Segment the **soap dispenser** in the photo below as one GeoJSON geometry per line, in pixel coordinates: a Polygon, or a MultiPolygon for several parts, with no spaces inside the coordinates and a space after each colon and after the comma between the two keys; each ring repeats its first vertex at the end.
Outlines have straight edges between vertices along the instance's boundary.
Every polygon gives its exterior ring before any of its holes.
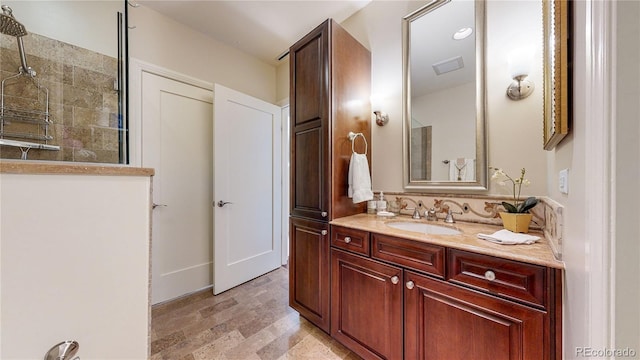
{"type": "Polygon", "coordinates": [[[376,205],[376,209],[378,212],[382,211],[386,211],[387,207],[387,203],[384,197],[383,191],[380,191],[379,199],[378,200],[376,205]]]}

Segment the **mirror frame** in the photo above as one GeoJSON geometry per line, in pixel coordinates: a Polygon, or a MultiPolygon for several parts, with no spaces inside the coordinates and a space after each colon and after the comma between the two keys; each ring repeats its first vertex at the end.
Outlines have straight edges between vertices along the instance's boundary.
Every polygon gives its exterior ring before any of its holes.
{"type": "Polygon", "coordinates": [[[410,191],[425,191],[441,193],[452,192],[475,192],[488,190],[488,171],[486,121],[486,81],[484,64],[485,58],[485,0],[475,0],[475,28],[476,66],[476,171],[475,182],[411,180],[411,160],[410,156],[411,138],[411,94],[410,71],[410,42],[411,38],[410,29],[411,22],[451,1],[449,0],[432,0],[427,4],[403,18],[402,24],[403,46],[402,44],[403,58],[403,170],[404,189],[410,191]]]}
{"type": "Polygon", "coordinates": [[[544,150],[552,150],[569,132],[569,112],[571,99],[569,91],[570,73],[569,38],[570,20],[569,1],[563,0],[543,0],[543,21],[544,43],[543,47],[544,57],[544,88],[543,145],[544,150]]]}

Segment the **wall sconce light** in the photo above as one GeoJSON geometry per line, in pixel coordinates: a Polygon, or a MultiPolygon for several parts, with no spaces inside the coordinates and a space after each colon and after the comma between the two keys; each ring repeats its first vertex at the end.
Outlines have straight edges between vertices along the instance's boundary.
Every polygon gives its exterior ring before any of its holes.
{"type": "Polygon", "coordinates": [[[533,93],[535,86],[533,82],[527,79],[531,69],[534,56],[534,48],[527,48],[525,49],[518,49],[509,55],[508,62],[510,73],[514,81],[508,86],[507,95],[511,100],[520,100],[527,97],[533,93]]]}
{"type": "Polygon", "coordinates": [[[376,111],[372,112],[376,115],[376,124],[379,126],[383,126],[387,124],[389,120],[388,114],[385,113],[380,111],[376,111]]]}
{"type": "Polygon", "coordinates": [[[514,76],[514,80],[509,86],[507,90],[507,96],[512,100],[520,100],[525,98],[532,94],[534,89],[534,83],[527,79],[527,74],[522,75],[514,76]]]}

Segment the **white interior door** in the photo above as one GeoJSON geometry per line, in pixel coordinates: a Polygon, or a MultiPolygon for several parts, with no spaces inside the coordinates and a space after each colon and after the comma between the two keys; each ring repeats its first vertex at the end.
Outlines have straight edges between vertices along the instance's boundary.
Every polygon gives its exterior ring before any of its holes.
{"type": "Polygon", "coordinates": [[[142,166],[156,169],[153,184],[153,203],[158,204],[153,211],[152,246],[152,304],[159,303],[210,286],[212,282],[212,210],[213,153],[212,131],[213,91],[149,73],[142,72],[142,166]]]}
{"type": "Polygon", "coordinates": [[[214,200],[216,204],[214,218],[214,293],[217,294],[279,267],[281,263],[281,215],[282,211],[281,176],[281,108],[216,84],[214,91],[214,151],[215,163],[214,200]]]}

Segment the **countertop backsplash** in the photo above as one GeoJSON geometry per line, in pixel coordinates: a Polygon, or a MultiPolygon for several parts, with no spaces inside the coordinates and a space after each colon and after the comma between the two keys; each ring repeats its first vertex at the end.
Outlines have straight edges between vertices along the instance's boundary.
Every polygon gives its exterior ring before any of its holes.
{"type": "MultiPolygon", "coordinates": [[[[501,202],[511,200],[509,197],[495,196],[468,195],[454,194],[436,194],[406,193],[388,192],[384,191],[387,202],[402,201],[402,205],[407,207],[401,210],[401,214],[413,215],[414,202],[422,205],[421,216],[424,217],[424,212],[432,208],[436,210],[438,221],[442,221],[449,209],[455,212],[460,212],[463,214],[454,214],[455,221],[464,221],[502,226],[502,221],[499,215],[499,211],[504,211],[501,202]]],[[[549,241],[553,251],[558,260],[562,259],[561,249],[563,229],[563,216],[564,210],[563,206],[548,197],[538,196],[539,202],[532,210],[533,218],[530,229],[534,232],[542,232],[549,241]]]]}

